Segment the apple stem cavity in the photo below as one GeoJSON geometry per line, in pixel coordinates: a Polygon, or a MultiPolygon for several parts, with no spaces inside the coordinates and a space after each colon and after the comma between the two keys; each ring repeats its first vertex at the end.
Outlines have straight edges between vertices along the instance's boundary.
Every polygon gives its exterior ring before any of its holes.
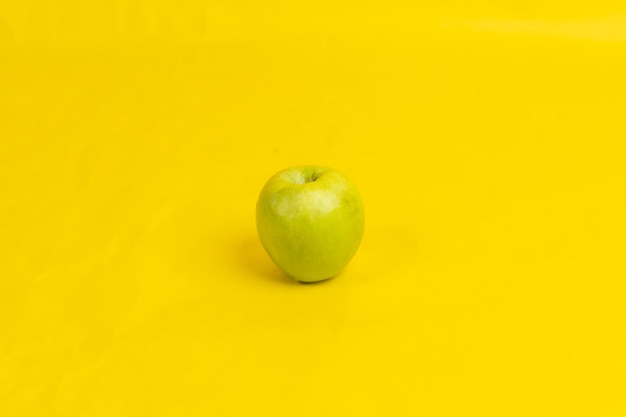
{"type": "Polygon", "coordinates": [[[313,173],[311,174],[305,178],[305,183],[315,182],[318,178],[318,174],[317,173],[313,173]]]}

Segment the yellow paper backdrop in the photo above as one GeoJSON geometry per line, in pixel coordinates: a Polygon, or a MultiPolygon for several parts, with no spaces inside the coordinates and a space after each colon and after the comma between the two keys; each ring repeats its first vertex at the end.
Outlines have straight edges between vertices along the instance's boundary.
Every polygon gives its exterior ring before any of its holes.
{"type": "Polygon", "coordinates": [[[0,416],[626,416],[625,268],[626,6],[623,2],[513,1],[374,2],[220,1],[42,1],[4,0],[0,2],[0,416]],[[317,285],[298,285],[282,275],[266,256],[255,234],[255,200],[266,179],[281,167],[305,163],[330,165],[350,176],[362,191],[367,217],[366,233],[357,256],[339,278],[317,285]]]}

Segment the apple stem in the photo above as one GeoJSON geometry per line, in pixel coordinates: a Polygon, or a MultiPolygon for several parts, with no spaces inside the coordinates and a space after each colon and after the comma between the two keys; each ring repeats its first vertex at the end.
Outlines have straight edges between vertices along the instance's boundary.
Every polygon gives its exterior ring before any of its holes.
{"type": "Polygon", "coordinates": [[[305,178],[305,183],[313,182],[317,180],[317,173],[313,173],[305,178]]]}

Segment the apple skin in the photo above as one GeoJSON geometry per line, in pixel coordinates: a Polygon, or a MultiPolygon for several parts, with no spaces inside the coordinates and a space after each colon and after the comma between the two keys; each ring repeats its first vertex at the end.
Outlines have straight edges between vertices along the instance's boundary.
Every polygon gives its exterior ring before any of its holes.
{"type": "Polygon", "coordinates": [[[256,224],[260,241],[268,254],[281,270],[298,282],[316,282],[331,278],[339,274],[354,256],[360,244],[364,230],[364,209],[362,200],[356,187],[347,177],[333,169],[321,166],[298,166],[281,170],[270,178],[260,193],[256,208],[256,224]]]}

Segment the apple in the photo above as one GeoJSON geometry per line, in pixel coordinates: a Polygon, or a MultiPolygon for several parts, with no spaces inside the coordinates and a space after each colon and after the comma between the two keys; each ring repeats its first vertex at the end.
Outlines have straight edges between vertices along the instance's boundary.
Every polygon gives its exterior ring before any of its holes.
{"type": "Polygon", "coordinates": [[[339,274],[347,265],[358,249],[364,232],[364,209],[361,197],[356,187],[346,176],[331,168],[319,166],[298,166],[285,169],[275,174],[267,181],[258,198],[256,209],[256,222],[259,238],[269,256],[281,270],[298,282],[316,282],[331,278],[339,274]]]}

